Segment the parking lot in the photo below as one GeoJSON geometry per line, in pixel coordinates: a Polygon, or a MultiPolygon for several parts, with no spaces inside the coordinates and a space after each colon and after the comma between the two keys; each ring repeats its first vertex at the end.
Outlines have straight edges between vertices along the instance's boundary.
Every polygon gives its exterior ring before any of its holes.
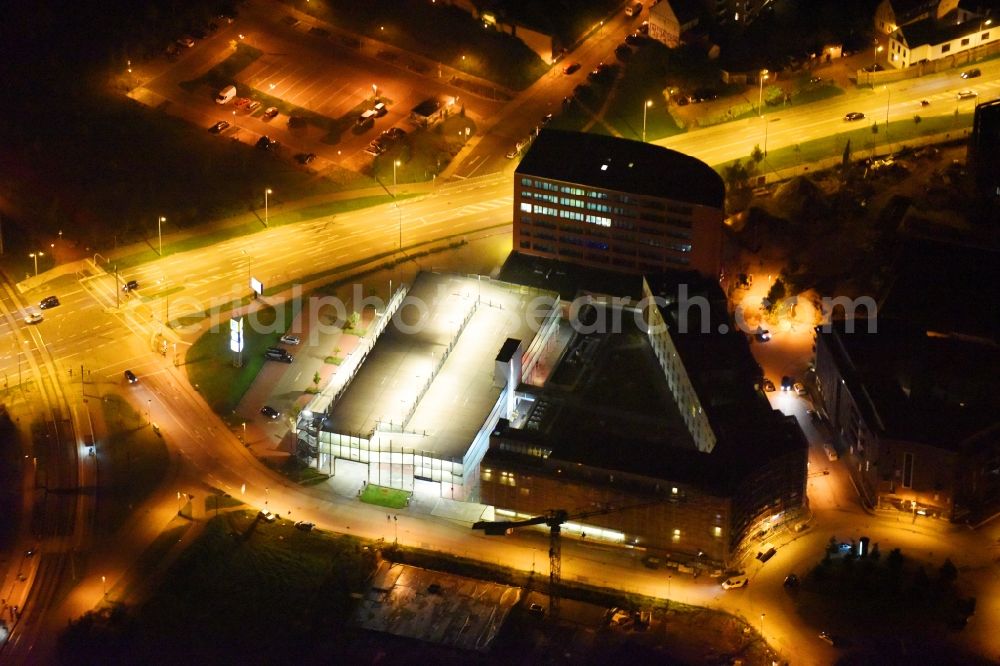
{"type": "Polygon", "coordinates": [[[172,61],[164,58],[136,70],[137,86],[130,94],[133,98],[206,129],[223,119],[231,125],[220,134],[252,145],[264,134],[280,142],[285,159],[299,153],[315,153],[319,158],[313,168],[321,169],[332,164],[357,171],[371,164],[372,157],[363,152],[366,146],[383,131],[395,126],[410,132],[413,128],[407,119],[412,108],[427,98],[442,96],[455,99],[454,112],[464,111],[471,119],[484,118],[499,111],[501,103],[476,97],[447,83],[449,72],[375,42],[337,35],[303,16],[291,17],[283,5],[246,3],[236,19],[188,48],[182,47],[172,61]],[[263,102],[251,111],[214,103],[218,86],[198,80],[235,53],[239,43],[260,51],[260,55],[233,77],[242,94],[263,102]],[[365,129],[355,126],[356,116],[375,103],[376,99],[385,102],[387,113],[365,129]],[[303,115],[321,116],[324,121],[289,124],[289,118],[301,111],[303,115]],[[262,111],[272,105],[279,108],[278,116],[268,119],[262,111]]]}

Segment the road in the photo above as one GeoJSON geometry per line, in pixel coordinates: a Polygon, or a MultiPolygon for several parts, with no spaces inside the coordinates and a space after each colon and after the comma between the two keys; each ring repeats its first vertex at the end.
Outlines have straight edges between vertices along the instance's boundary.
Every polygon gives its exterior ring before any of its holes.
{"type": "MultiPolygon", "coordinates": [[[[8,646],[11,663],[35,663],[52,647],[51,634],[123,584],[136,557],[177,514],[177,492],[203,497],[211,486],[246,499],[247,503],[334,530],[372,538],[389,537],[384,511],[320,489],[295,487],[260,465],[188,383],[171,358],[155,352],[160,335],[182,346],[201,329],[170,328],[170,321],[245,297],[250,274],[269,285],[294,283],[317,273],[344,271],[362,259],[408,252],[435,242],[510,224],[512,199],[510,174],[497,173],[437,187],[432,193],[370,209],[321,218],[166,257],[124,272],[123,278],[139,280],[138,292],[124,299],[113,274],[95,272],[80,279],[62,277],[29,294],[34,302],[56,289],[64,305],[45,313],[45,321],[30,328],[17,315],[26,305],[8,292],[0,332],[4,341],[0,365],[8,378],[17,373],[19,391],[46,390],[47,401],[25,400],[25,406],[54,405],[50,424],[72,422],[86,397],[120,393],[159,427],[177,462],[168,484],[138,510],[128,529],[101,545],[88,543],[86,504],[75,501],[58,511],[62,527],[44,532],[31,590],[32,599],[8,646]],[[52,608],[57,583],[77,576],[67,570],[75,549],[95,549],[100,565],[84,572],[61,605],[52,608]],[[128,367],[141,377],[138,385],[126,386],[120,375],[128,367]],[[78,378],[83,379],[80,396],[71,394],[78,378]]],[[[804,419],[805,402],[786,394],[771,396],[776,407],[796,415],[811,441],[809,492],[814,526],[802,535],[774,535],[780,553],[766,565],[750,567],[751,586],[725,594],[715,583],[650,571],[641,565],[635,551],[595,547],[568,540],[564,548],[563,577],[722,608],[741,615],[757,627],[762,612],[766,637],[782,654],[800,663],[830,663],[837,653],[816,638],[817,628],[800,624],[780,583],[787,571],[804,571],[819,558],[829,537],[854,538],[866,533],[885,550],[897,546],[939,561],[948,552],[958,564],[973,567],[980,590],[996,591],[996,565],[984,555],[996,541],[997,531],[970,532],[929,521],[908,524],[891,515],[871,515],[863,511],[841,465],[827,461],[818,446],[823,436],[804,419]]],[[[544,572],[544,534],[490,539],[430,514],[430,507],[413,506],[398,516],[399,540],[404,544],[427,547],[544,572]]],[[[468,151],[457,173],[469,177],[498,170],[508,142],[521,135],[577,82],[555,70],[506,108],[495,129],[468,151]]],[[[781,112],[782,122],[769,127],[769,149],[838,132],[845,112],[857,109],[876,119],[882,106],[880,91],[851,91],[842,100],[781,112]]],[[[748,154],[758,139],[761,121],[756,119],[691,132],[661,143],[713,163],[748,154]]],[[[884,92],[891,117],[911,115],[913,102],[928,97],[934,110],[945,105],[959,87],[972,87],[944,75],[889,86],[884,92]]],[[[790,329],[787,336],[779,330],[760,358],[768,376],[802,372],[808,355],[806,338],[790,329]]],[[[288,96],[308,101],[310,92],[296,89],[293,81],[314,76],[278,59],[267,59],[257,76],[289,87],[288,96]]],[[[570,58],[587,63],[619,42],[631,26],[614,21],[570,58]]],[[[179,91],[167,72],[149,86],[173,90],[205,127],[218,118],[214,103],[179,91]]],[[[101,455],[99,448],[93,465],[83,460],[50,476],[71,487],[93,485],[101,455]]],[[[998,639],[983,621],[973,623],[962,638],[987,654],[1000,655],[998,639]]],[[[215,61],[227,47],[221,34],[216,45],[203,44],[184,56],[200,67],[215,61]]],[[[249,12],[246,22],[265,21],[261,30],[246,37],[273,54],[273,18],[249,12]]],[[[995,94],[999,63],[987,63],[979,90],[995,94]]],[[[995,602],[981,605],[981,620],[1000,618],[995,602]]],[[[404,79],[385,72],[383,86],[405,87],[404,79]]],[[[73,460],[80,446],[74,433],[71,453],[60,459],[73,460]]],[[[403,109],[415,95],[397,92],[403,109]]],[[[356,82],[347,96],[364,94],[364,86],[356,82]]]]}

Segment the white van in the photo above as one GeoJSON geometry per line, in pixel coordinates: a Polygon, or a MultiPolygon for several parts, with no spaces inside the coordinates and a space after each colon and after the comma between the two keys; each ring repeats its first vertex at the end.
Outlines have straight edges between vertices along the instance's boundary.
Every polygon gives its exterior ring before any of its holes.
{"type": "Polygon", "coordinates": [[[225,104],[232,100],[236,97],[237,90],[235,85],[230,85],[219,91],[215,101],[219,104],[225,104]]]}
{"type": "Polygon", "coordinates": [[[625,12],[627,17],[633,17],[637,16],[641,13],[643,6],[641,2],[636,2],[628,7],[625,12]]]}

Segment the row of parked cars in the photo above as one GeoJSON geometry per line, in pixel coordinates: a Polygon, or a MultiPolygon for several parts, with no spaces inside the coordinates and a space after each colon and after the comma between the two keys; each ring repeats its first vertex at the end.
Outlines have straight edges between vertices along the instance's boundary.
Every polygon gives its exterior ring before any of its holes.
{"type": "Polygon", "coordinates": [[[193,48],[198,40],[205,39],[217,31],[220,25],[232,23],[236,13],[227,11],[219,14],[212,20],[206,23],[198,23],[189,27],[186,33],[177,38],[174,42],[165,48],[164,53],[171,61],[180,55],[181,50],[193,48]]]}

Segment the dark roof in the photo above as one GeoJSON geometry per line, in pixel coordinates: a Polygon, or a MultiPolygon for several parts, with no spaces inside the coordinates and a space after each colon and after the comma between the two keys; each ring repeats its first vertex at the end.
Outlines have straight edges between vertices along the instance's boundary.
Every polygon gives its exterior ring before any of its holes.
{"type": "Polygon", "coordinates": [[[646,277],[653,295],[664,300],[658,307],[670,330],[670,334],[697,395],[719,440],[738,436],[743,430],[755,428],[770,409],[768,402],[758,389],[764,374],[750,351],[747,332],[736,329],[729,315],[726,297],[716,281],[706,279],[693,273],[671,273],[646,277]],[[701,298],[710,305],[707,312],[697,305],[701,298]]]}
{"type": "Polygon", "coordinates": [[[510,361],[521,343],[521,340],[513,338],[507,338],[497,355],[495,360],[501,362],[506,363],[510,361]]]}
{"type": "Polygon", "coordinates": [[[517,168],[515,173],[608,190],[660,198],[723,209],[725,192],[723,180],[711,167],[696,158],[652,144],[596,134],[543,129],[533,143],[517,168]]]}
{"type": "Polygon", "coordinates": [[[863,412],[866,423],[883,437],[927,443],[936,446],[956,448],[978,432],[997,425],[1000,412],[1000,393],[996,389],[995,368],[1000,367],[1000,347],[990,342],[930,333],[915,324],[879,315],[876,331],[870,332],[866,322],[857,322],[853,332],[845,332],[846,322],[838,322],[829,330],[820,333],[819,343],[828,346],[837,360],[843,379],[863,412]]]}
{"type": "Polygon", "coordinates": [[[910,238],[904,244],[893,267],[894,280],[879,305],[878,316],[905,320],[923,330],[977,337],[1000,344],[1000,300],[997,289],[1000,284],[1000,252],[986,247],[967,245],[923,238],[910,238]]]}
{"type": "MultiPolygon", "coordinates": [[[[593,353],[576,359],[572,351],[564,353],[545,388],[523,386],[518,390],[537,395],[538,404],[546,403],[547,418],[543,418],[537,431],[507,429],[503,438],[548,449],[553,460],[679,482],[689,482],[722,495],[730,494],[749,472],[783,455],[804,451],[807,445],[797,423],[772,410],[765,396],[757,388],[762,373],[751,354],[745,333],[733,330],[724,295],[718,284],[695,273],[678,272],[646,278],[654,295],[663,297],[666,303],[660,308],[718,441],[711,454],[697,451],[644,330],[639,330],[629,313],[622,313],[623,332],[590,335],[596,345],[580,344],[593,353]],[[679,290],[683,284],[689,298],[703,297],[710,303],[706,333],[698,323],[683,333],[679,326],[679,290]],[[718,326],[724,323],[728,328],[724,334],[718,326]]],[[[518,454],[491,451],[488,456],[516,459],[518,454]]],[[[539,267],[546,273],[559,262],[544,262],[539,267]]],[[[601,271],[586,270],[593,280],[600,280],[601,271]]],[[[584,280],[576,293],[588,291],[584,280]]],[[[635,292],[618,293],[635,297],[635,292]]]]}
{"type": "Polygon", "coordinates": [[[642,292],[642,280],[641,276],[583,266],[551,259],[537,257],[511,252],[501,269],[498,279],[516,284],[557,292],[563,300],[571,300],[581,294],[593,294],[612,295],[640,299],[642,292]]]}
{"type": "Polygon", "coordinates": [[[682,29],[687,24],[692,22],[696,23],[705,12],[705,4],[700,0],[669,0],[672,9],[682,29]]]}
{"type": "Polygon", "coordinates": [[[948,42],[976,31],[979,21],[956,24],[952,21],[930,17],[900,27],[892,34],[893,38],[911,48],[915,48],[924,45],[935,45],[948,42]]]}
{"type": "Polygon", "coordinates": [[[891,5],[897,24],[903,24],[916,17],[929,12],[935,15],[940,0],[891,0],[891,5]]]}

